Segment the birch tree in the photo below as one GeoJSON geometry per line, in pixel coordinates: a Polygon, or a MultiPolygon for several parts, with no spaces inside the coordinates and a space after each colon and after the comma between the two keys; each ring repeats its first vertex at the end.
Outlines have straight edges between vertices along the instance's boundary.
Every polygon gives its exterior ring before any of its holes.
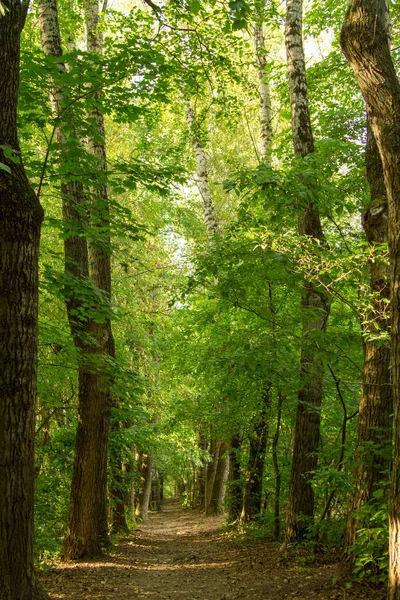
{"type": "Polygon", "coordinates": [[[189,99],[186,104],[186,116],[189,128],[193,150],[195,155],[196,163],[197,183],[200,195],[202,199],[205,224],[210,238],[219,232],[219,226],[211,196],[211,192],[209,182],[207,159],[205,151],[199,135],[198,125],[194,109],[189,99]]]}
{"type": "Polygon", "coordinates": [[[266,69],[267,61],[267,53],[265,45],[264,32],[264,25],[262,16],[258,16],[254,24],[253,36],[258,77],[259,104],[260,122],[260,156],[261,160],[266,159],[269,164],[270,156],[272,140],[272,115],[271,92],[266,69]]]}

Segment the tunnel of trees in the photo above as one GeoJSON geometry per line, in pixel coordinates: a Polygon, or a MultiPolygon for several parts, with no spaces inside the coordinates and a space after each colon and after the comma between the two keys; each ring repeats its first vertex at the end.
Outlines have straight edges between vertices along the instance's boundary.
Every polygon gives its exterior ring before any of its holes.
{"type": "Polygon", "coordinates": [[[35,567],[56,556],[66,559],[97,558],[110,544],[110,534],[128,532],[169,496],[208,515],[226,514],[227,521],[244,527],[253,522],[287,551],[300,542],[339,550],[343,568],[368,581],[388,583],[388,600],[400,599],[400,299],[400,5],[383,0],[162,0],[0,0],[0,600],[34,600],[48,597],[36,580],[35,567]]]}

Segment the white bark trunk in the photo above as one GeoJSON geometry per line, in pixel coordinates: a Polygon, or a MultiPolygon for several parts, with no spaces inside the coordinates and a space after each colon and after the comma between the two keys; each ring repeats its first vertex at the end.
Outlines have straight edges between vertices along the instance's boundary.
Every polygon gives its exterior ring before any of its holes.
{"type": "Polygon", "coordinates": [[[303,157],[313,152],[314,148],[310,117],[308,98],[308,91],[306,77],[306,69],[302,36],[302,0],[287,0],[287,8],[285,30],[285,38],[289,79],[289,90],[291,107],[294,150],[295,154],[303,157]]]}
{"type": "MultiPolygon", "coordinates": [[[[62,57],[62,52],[61,39],[58,18],[57,6],[55,0],[39,0],[38,5],[38,20],[41,43],[44,54],[49,56],[58,57],[62,57]]],[[[62,90],[53,88],[50,94],[50,100],[52,109],[53,117],[60,115],[62,106],[65,102],[65,96],[62,90]]],[[[62,128],[57,128],[56,133],[57,142],[62,145],[65,141],[65,136],[62,131],[62,128]]],[[[63,72],[67,69],[61,61],[58,65],[59,71],[63,72]]]]}
{"type": "Polygon", "coordinates": [[[187,101],[186,108],[186,116],[190,132],[196,160],[196,167],[198,182],[198,187],[203,203],[203,208],[206,227],[210,237],[212,237],[218,232],[219,228],[212,200],[208,176],[207,161],[205,152],[196,132],[196,116],[190,101],[187,101]]]}
{"type": "Polygon", "coordinates": [[[262,22],[254,24],[254,37],[255,55],[258,72],[260,112],[260,156],[261,160],[266,159],[267,163],[270,164],[270,157],[272,138],[272,112],[270,86],[267,79],[266,64],[267,63],[266,56],[265,42],[262,22]]]}

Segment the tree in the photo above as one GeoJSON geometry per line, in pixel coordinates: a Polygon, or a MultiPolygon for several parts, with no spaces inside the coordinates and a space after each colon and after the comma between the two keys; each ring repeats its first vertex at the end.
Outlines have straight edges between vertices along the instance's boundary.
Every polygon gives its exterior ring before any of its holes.
{"type": "Polygon", "coordinates": [[[18,0],[4,0],[0,14],[0,141],[0,226],[1,248],[0,287],[0,330],[1,334],[0,361],[1,372],[0,395],[0,545],[0,599],[5,600],[40,600],[48,598],[35,577],[33,562],[34,451],[35,413],[37,370],[38,320],[38,257],[40,234],[43,213],[39,200],[27,178],[20,154],[17,125],[17,108],[19,84],[20,50],[20,39],[29,3],[18,0]]]}
{"type": "MultiPolygon", "coordinates": [[[[79,172],[76,149],[80,146],[73,104],[68,96],[62,77],[66,72],[66,66],[60,61],[57,66],[60,76],[53,75],[54,80],[51,96],[54,117],[58,119],[55,134],[60,152],[60,166],[64,172],[61,188],[63,207],[63,217],[66,233],[64,244],[66,283],[64,292],[70,328],[78,354],[79,387],[78,392],[78,408],[79,418],[77,431],[74,469],[71,487],[70,513],[67,538],[64,547],[64,554],[71,558],[92,557],[101,553],[101,545],[107,543],[108,533],[106,499],[107,453],[111,405],[109,383],[102,370],[102,359],[105,354],[114,356],[114,344],[109,317],[105,318],[98,311],[107,311],[105,305],[110,301],[111,283],[108,231],[109,227],[107,192],[104,183],[100,184],[99,195],[92,193],[92,202],[87,203],[89,193],[73,171],[79,172]],[[89,274],[102,295],[102,306],[96,307],[99,298],[93,297],[87,307],[87,293],[91,286],[89,274]],[[94,237],[91,241],[89,254],[87,238],[87,211],[91,214],[94,237]],[[73,142],[73,148],[67,143],[69,135],[73,142]],[[99,229],[102,233],[95,238],[99,229]]],[[[43,51],[48,55],[61,59],[63,53],[56,0],[39,0],[39,24],[43,51]]],[[[100,162],[100,170],[105,170],[104,127],[101,112],[96,107],[94,116],[99,138],[92,145],[96,161],[100,162]]],[[[93,2],[90,6],[90,21],[88,25],[89,51],[98,51],[96,39],[96,6],[93,2]]]]}
{"type": "MultiPolygon", "coordinates": [[[[352,555],[349,549],[355,544],[360,521],[357,511],[364,505],[374,503],[374,494],[386,480],[390,462],[392,431],[392,422],[391,417],[393,409],[390,363],[390,348],[387,340],[375,339],[377,330],[381,336],[388,333],[389,318],[387,305],[390,295],[390,280],[386,262],[377,255],[369,263],[371,291],[373,295],[373,304],[365,332],[363,382],[360,403],[355,454],[356,465],[353,477],[354,487],[350,497],[345,535],[344,554],[346,559],[352,561],[352,555]]],[[[366,148],[366,161],[367,175],[370,191],[370,200],[362,221],[368,242],[372,247],[383,246],[387,241],[387,196],[384,182],[382,163],[372,129],[368,126],[368,138],[366,148]]]]}
{"type": "Polygon", "coordinates": [[[255,52],[255,56],[258,74],[259,103],[260,107],[260,159],[265,159],[270,163],[270,158],[272,138],[272,115],[271,92],[266,68],[267,62],[263,23],[262,15],[257,14],[253,33],[255,52]]]}
{"type": "MultiPolygon", "coordinates": [[[[296,419],[292,466],[286,527],[286,541],[301,540],[307,531],[308,525],[306,521],[314,516],[314,495],[311,483],[312,474],[317,464],[317,454],[320,441],[320,413],[323,390],[323,366],[319,353],[316,333],[325,331],[329,312],[329,306],[326,294],[311,281],[305,281],[302,300],[302,343],[300,363],[301,378],[296,419]]],[[[287,0],[287,7],[285,31],[285,40],[288,66],[294,152],[297,157],[303,158],[314,152],[314,143],[309,112],[305,62],[302,38],[302,0],[287,0]]],[[[300,210],[298,216],[298,230],[300,235],[309,237],[317,243],[323,243],[324,239],[318,207],[312,202],[307,202],[300,210]]]]}
{"type": "Polygon", "coordinates": [[[372,130],[374,134],[381,158],[388,201],[388,236],[391,277],[390,310],[391,318],[391,364],[394,410],[394,449],[389,520],[389,550],[390,562],[389,567],[388,600],[400,599],[400,562],[399,558],[400,538],[400,308],[398,294],[400,283],[400,173],[398,167],[400,160],[400,85],[393,63],[389,46],[388,5],[386,0],[352,0],[345,16],[341,33],[341,45],[347,59],[352,67],[366,104],[372,130]]]}

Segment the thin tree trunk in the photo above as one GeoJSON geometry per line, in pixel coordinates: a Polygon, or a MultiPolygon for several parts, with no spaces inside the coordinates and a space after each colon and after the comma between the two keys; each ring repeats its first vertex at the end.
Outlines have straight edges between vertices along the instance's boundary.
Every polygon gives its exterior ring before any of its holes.
{"type": "MultiPolygon", "coordinates": [[[[369,316],[370,321],[366,332],[367,336],[364,347],[364,361],[363,384],[360,403],[355,453],[355,461],[356,465],[353,476],[353,490],[350,497],[344,543],[344,558],[351,562],[352,556],[349,548],[355,544],[359,526],[359,518],[355,511],[364,505],[374,502],[373,493],[387,477],[391,455],[392,421],[390,416],[393,410],[393,403],[390,368],[390,349],[389,344],[374,341],[368,337],[376,334],[375,323],[383,333],[388,331],[389,319],[386,301],[390,298],[390,281],[387,265],[382,261],[375,259],[369,263],[371,292],[375,295],[373,308],[369,316]]],[[[366,148],[366,158],[367,176],[370,188],[370,203],[363,217],[363,225],[369,245],[384,244],[387,240],[388,206],[381,159],[372,130],[368,126],[368,140],[366,148]]]]}
{"type": "Polygon", "coordinates": [[[271,387],[268,383],[263,393],[263,405],[252,433],[250,437],[250,447],[246,481],[244,492],[243,507],[241,515],[241,522],[247,522],[260,515],[262,506],[262,489],[266,451],[268,439],[268,429],[269,411],[271,403],[271,387]]]}
{"type": "Polygon", "coordinates": [[[209,516],[215,516],[223,513],[224,507],[224,500],[226,485],[226,481],[228,473],[228,459],[227,455],[228,449],[228,445],[224,442],[220,442],[219,445],[218,458],[215,472],[215,476],[212,488],[212,491],[206,514],[209,516]]]}
{"type": "Polygon", "coordinates": [[[266,70],[267,60],[262,18],[255,22],[253,35],[255,51],[255,55],[258,73],[259,104],[260,106],[260,158],[270,164],[270,158],[272,138],[272,117],[271,94],[266,70]]]}
{"type": "Polygon", "coordinates": [[[149,454],[143,455],[143,460],[140,471],[141,471],[141,483],[138,496],[138,503],[136,509],[136,516],[143,520],[143,521],[147,519],[151,494],[152,473],[153,465],[153,459],[151,453],[149,454]]]}
{"type": "Polygon", "coordinates": [[[110,495],[112,498],[112,531],[115,533],[127,533],[129,530],[126,519],[125,512],[125,507],[126,491],[124,488],[125,481],[123,477],[123,464],[119,461],[115,467],[114,480],[110,490],[110,495]]]}
{"type": "Polygon", "coordinates": [[[134,453],[132,453],[132,458],[127,462],[125,466],[127,479],[128,480],[124,497],[124,504],[126,513],[130,519],[134,519],[135,513],[135,468],[133,458],[134,453]]]}
{"type": "MultiPolygon", "coordinates": [[[[195,481],[193,499],[193,504],[194,508],[199,508],[204,511],[205,505],[205,490],[206,472],[207,470],[205,461],[200,466],[195,469],[196,474],[195,481]]],[[[205,451],[207,450],[207,440],[205,434],[200,434],[198,444],[200,450],[205,451]]]]}
{"type": "Polygon", "coordinates": [[[275,481],[274,506],[274,536],[277,541],[280,536],[280,500],[281,480],[281,476],[278,459],[278,448],[282,413],[283,397],[282,393],[278,389],[277,414],[277,418],[275,431],[272,442],[272,455],[274,471],[275,481]]]}
{"type": "Polygon", "coordinates": [[[242,443],[241,438],[235,436],[231,439],[230,448],[230,471],[228,483],[229,505],[229,521],[237,521],[240,517],[243,501],[243,494],[241,478],[241,472],[239,456],[238,455],[240,451],[242,443]]]}
{"type": "Polygon", "coordinates": [[[152,482],[151,497],[151,505],[153,510],[161,511],[161,500],[160,496],[159,475],[158,470],[153,466],[152,482]]]}
{"type": "Polygon", "coordinates": [[[208,175],[207,160],[204,148],[200,138],[194,110],[189,100],[186,105],[186,115],[196,160],[196,167],[198,182],[198,187],[203,203],[203,210],[206,227],[210,237],[211,238],[217,234],[219,229],[217,218],[215,212],[214,206],[212,201],[208,175]]]}
{"type": "MultiPolygon", "coordinates": [[[[292,465],[286,526],[286,542],[303,539],[307,532],[309,520],[314,518],[314,495],[311,483],[312,473],[317,465],[317,456],[320,438],[320,412],[323,390],[323,366],[319,356],[320,351],[315,339],[317,332],[325,332],[329,309],[327,298],[324,293],[311,282],[305,280],[302,301],[302,344],[300,362],[300,386],[296,419],[292,465]]],[[[288,67],[294,151],[296,156],[304,157],[314,151],[314,145],[309,110],[305,63],[302,36],[302,0],[287,0],[285,39],[288,67]]],[[[323,234],[318,208],[309,202],[300,211],[298,218],[298,230],[300,235],[314,239],[319,242],[323,240],[323,234]]]]}
{"type": "Polygon", "coordinates": [[[393,63],[390,51],[388,4],[385,0],[351,0],[344,21],[341,34],[341,46],[354,71],[357,81],[365,100],[370,121],[382,161],[388,204],[388,235],[391,275],[390,307],[391,311],[391,367],[393,390],[394,414],[394,446],[391,497],[389,517],[389,567],[388,600],[400,600],[400,396],[400,305],[399,298],[400,276],[400,85],[393,63]]]}
{"type": "MultiPolygon", "coordinates": [[[[89,241],[89,255],[91,276],[97,288],[103,292],[108,303],[111,299],[111,263],[110,220],[108,188],[105,178],[107,167],[106,139],[104,117],[101,109],[102,95],[101,86],[93,92],[93,103],[90,116],[93,122],[93,133],[89,139],[89,148],[96,160],[99,175],[96,187],[91,189],[91,216],[92,226],[96,232],[96,237],[89,241]]],[[[110,388],[110,375],[103,376],[104,412],[104,434],[98,445],[99,462],[102,466],[100,475],[99,486],[100,492],[97,497],[98,525],[99,536],[103,544],[108,544],[107,499],[107,473],[108,441],[110,426],[111,395],[110,388]]],[[[99,0],[86,0],[85,5],[87,41],[87,48],[88,52],[99,55],[103,54],[103,39],[101,28],[99,9],[99,0]]],[[[103,353],[115,359],[115,345],[110,317],[108,314],[101,326],[101,347],[103,353]]]]}
{"type": "Polygon", "coordinates": [[[112,520],[112,531],[115,533],[125,533],[129,531],[125,516],[127,488],[129,485],[129,473],[121,459],[121,450],[118,446],[110,457],[111,482],[110,483],[111,510],[112,520]]]}
{"type": "Polygon", "coordinates": [[[205,507],[205,511],[207,515],[213,493],[214,484],[217,470],[220,451],[221,444],[222,442],[218,440],[214,440],[211,442],[210,449],[211,461],[208,465],[207,472],[206,490],[205,507]]]}
{"type": "Polygon", "coordinates": [[[38,319],[38,253],[43,212],[39,201],[26,176],[20,155],[17,131],[17,108],[19,84],[20,39],[28,6],[17,0],[4,0],[5,13],[0,17],[0,245],[0,370],[1,374],[0,393],[0,600],[41,600],[47,597],[35,577],[33,564],[34,450],[37,368],[38,319]],[[15,163],[4,154],[3,147],[11,148],[19,160],[15,163]]]}
{"type": "Polygon", "coordinates": [[[205,508],[206,514],[211,500],[213,489],[216,473],[218,463],[220,444],[221,442],[217,440],[212,440],[210,444],[210,448],[211,462],[208,463],[207,468],[206,475],[205,498],[205,508]]]}

